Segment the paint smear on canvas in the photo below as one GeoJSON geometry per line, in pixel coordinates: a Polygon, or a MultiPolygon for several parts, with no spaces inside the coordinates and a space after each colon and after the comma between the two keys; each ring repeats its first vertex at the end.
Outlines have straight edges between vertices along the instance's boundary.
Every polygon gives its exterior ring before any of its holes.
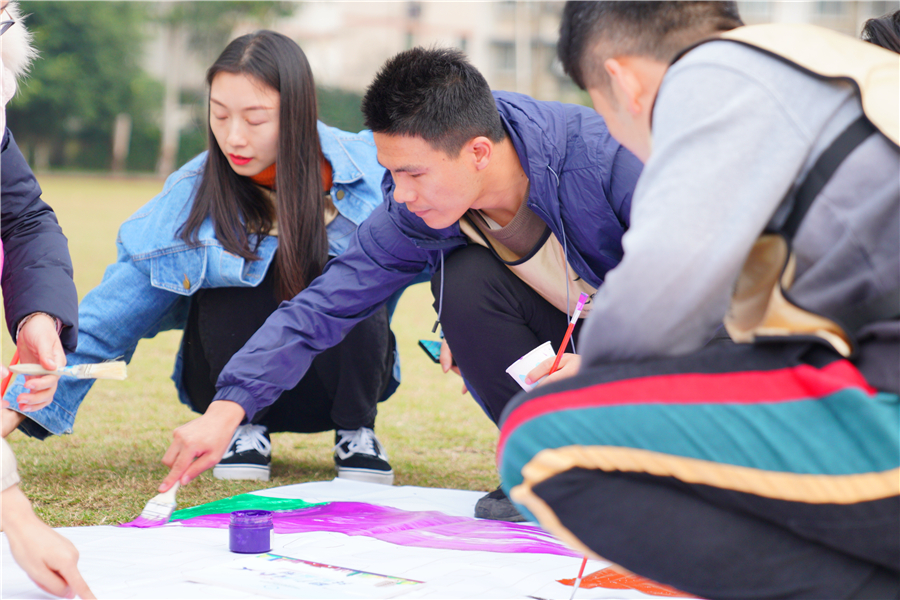
{"type": "MultiPolygon", "coordinates": [[[[273,516],[274,531],[279,534],[324,531],[335,532],[353,536],[367,536],[391,543],[406,546],[458,550],[470,550],[509,553],[540,553],[567,556],[581,556],[563,545],[547,532],[530,525],[452,516],[435,511],[406,511],[394,508],[355,502],[332,502],[296,511],[276,512],[273,516]]],[[[182,526],[192,527],[228,528],[229,514],[208,514],[180,521],[182,526]]]]}
{"type": "Polygon", "coordinates": [[[249,494],[239,495],[173,512],[172,520],[183,520],[205,515],[229,513],[239,510],[263,510],[275,512],[280,511],[292,511],[316,506],[323,503],[310,503],[300,499],[278,498],[249,494]]]}
{"type": "MultiPolygon", "coordinates": [[[[584,577],[579,588],[592,588],[619,589],[626,590],[633,589],[649,595],[664,597],[691,597],[690,595],[676,589],[630,573],[624,573],[613,567],[607,567],[584,577]]],[[[575,578],[557,580],[561,584],[570,586],[574,585],[575,578]]]]}
{"type": "MultiPolygon", "coordinates": [[[[288,511],[302,509],[319,505],[298,499],[274,498],[250,494],[239,495],[181,510],[175,511],[171,517],[171,521],[178,521],[213,514],[225,514],[227,528],[227,517],[232,511],[244,510],[288,511]]],[[[164,526],[168,521],[158,520],[149,520],[140,516],[134,520],[118,526],[123,527],[148,528],[164,526]]]]}
{"type": "Polygon", "coordinates": [[[168,521],[160,519],[153,520],[147,519],[139,515],[136,519],[130,522],[121,524],[118,526],[123,527],[148,528],[164,526],[168,521]]]}

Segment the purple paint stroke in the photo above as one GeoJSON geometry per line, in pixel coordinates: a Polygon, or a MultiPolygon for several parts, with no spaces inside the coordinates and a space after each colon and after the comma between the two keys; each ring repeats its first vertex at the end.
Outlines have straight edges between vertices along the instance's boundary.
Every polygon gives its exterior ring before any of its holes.
{"type": "Polygon", "coordinates": [[[162,526],[168,523],[168,519],[164,520],[160,519],[153,520],[138,516],[135,520],[117,525],[120,527],[149,528],[162,526]]]}
{"type": "MultiPolygon", "coordinates": [[[[347,502],[334,502],[305,509],[273,513],[274,532],[279,534],[324,531],[341,533],[353,536],[367,536],[398,545],[443,549],[508,553],[538,553],[577,557],[582,555],[567,548],[549,533],[530,525],[452,516],[435,511],[408,511],[365,503],[347,502]]],[[[229,528],[230,514],[211,514],[178,521],[185,527],[229,528]]]]}

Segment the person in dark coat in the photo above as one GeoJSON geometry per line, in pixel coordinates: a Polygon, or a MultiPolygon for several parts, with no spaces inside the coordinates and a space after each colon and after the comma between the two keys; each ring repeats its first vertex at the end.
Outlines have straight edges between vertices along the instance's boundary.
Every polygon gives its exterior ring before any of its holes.
{"type": "MultiPolygon", "coordinates": [[[[28,42],[28,34],[21,25],[9,27],[4,37],[2,95],[4,110],[0,128],[3,132],[0,160],[0,211],[2,218],[0,229],[5,266],[2,277],[5,316],[9,332],[16,344],[20,363],[38,363],[47,369],[55,369],[66,365],[65,351],[74,351],[77,343],[77,295],[73,279],[73,270],[66,239],[51,207],[43,201],[41,189],[5,122],[5,106],[16,90],[16,77],[26,72],[33,53],[28,42]]],[[[29,377],[25,387],[32,393],[22,395],[20,407],[25,412],[37,410],[51,403],[57,386],[58,376],[29,377]]],[[[2,430],[3,437],[16,428],[25,416],[5,408],[2,430]]],[[[11,21],[14,5],[4,12],[4,21],[11,21]]]]}
{"type": "MultiPolygon", "coordinates": [[[[26,72],[34,53],[30,45],[30,36],[21,23],[13,30],[20,18],[15,4],[0,0],[0,35],[10,32],[3,40],[0,64],[0,129],[3,133],[0,167],[0,207],[2,218],[0,225],[0,268],[7,323],[22,362],[39,363],[48,369],[64,366],[67,360],[63,349],[74,350],[77,337],[77,298],[66,240],[50,207],[41,200],[41,190],[5,124],[5,106],[15,93],[17,78],[26,72]]],[[[79,554],[73,544],[36,517],[29,501],[20,488],[15,458],[5,438],[17,425],[20,415],[8,409],[4,400],[2,411],[2,430],[4,439],[0,439],[0,529],[6,534],[14,559],[41,589],[57,596],[95,598],[77,568],[79,554]]],[[[52,402],[58,376],[29,377],[30,401],[38,408],[52,402]]],[[[7,377],[5,365],[0,364],[0,376],[7,377]]]]}

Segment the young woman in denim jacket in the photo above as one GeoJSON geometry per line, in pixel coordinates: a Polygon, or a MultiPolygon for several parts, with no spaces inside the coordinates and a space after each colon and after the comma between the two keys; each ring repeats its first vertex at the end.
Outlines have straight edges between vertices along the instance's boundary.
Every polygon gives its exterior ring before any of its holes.
{"type": "MultiPolygon", "coordinates": [[[[219,372],[283,300],[292,298],[321,273],[330,257],[343,253],[358,224],[382,201],[380,186],[383,175],[370,132],[347,133],[317,122],[314,81],[301,47],[281,34],[262,30],[233,40],[206,74],[210,90],[209,119],[209,152],[196,157],[167,179],[163,192],[122,224],[117,241],[118,261],[108,267],[102,282],[79,304],[80,331],[77,351],[67,357],[70,365],[124,357],[129,362],[139,340],[169,329],[185,330],[173,377],[181,400],[197,412],[204,412],[212,401],[219,372]]],[[[339,477],[391,484],[394,474],[373,431],[378,402],[396,387],[394,338],[390,331],[388,310],[384,306],[356,326],[339,345],[321,354],[307,374],[250,422],[239,426],[213,475],[220,478],[268,480],[271,448],[268,432],[312,432],[336,429],[335,461],[339,477]]],[[[24,391],[19,380],[6,395],[22,422],[19,428],[36,437],[70,432],[78,407],[91,386],[91,380],[61,380],[53,404],[33,412],[14,398],[24,391]]]]}

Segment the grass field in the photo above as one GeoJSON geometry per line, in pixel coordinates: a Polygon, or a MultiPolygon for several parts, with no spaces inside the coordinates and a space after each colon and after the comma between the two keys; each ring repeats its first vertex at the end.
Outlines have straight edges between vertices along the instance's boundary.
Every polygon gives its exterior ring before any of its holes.
{"type": "MultiPolygon", "coordinates": [[[[91,390],[78,413],[74,433],[40,442],[15,431],[8,439],[16,452],[24,492],[31,498],[38,514],[53,527],[120,523],[137,516],[167,471],[160,461],[174,428],[197,416],[178,401],[170,376],[181,332],[166,332],[139,344],[125,382],[99,381],[91,390]]],[[[434,316],[429,288],[422,283],[406,291],[392,320],[401,353],[403,382],[396,394],[380,407],[376,430],[386,448],[395,472],[395,484],[490,491],[498,484],[493,458],[498,431],[468,395],[460,396],[461,380],[453,374],[445,375],[415,346],[418,338],[430,338],[434,316]]],[[[100,282],[106,265],[116,259],[115,241],[118,224],[162,189],[162,181],[147,179],[114,179],[43,174],[40,178],[45,200],[53,206],[69,242],[80,297],[100,282]]],[[[268,483],[219,481],[207,472],[178,493],[182,508],[265,487],[334,478],[332,455],[333,432],[317,434],[273,434],[272,478],[268,483]]],[[[5,330],[2,339],[3,360],[8,363],[14,348],[5,330]]]]}

